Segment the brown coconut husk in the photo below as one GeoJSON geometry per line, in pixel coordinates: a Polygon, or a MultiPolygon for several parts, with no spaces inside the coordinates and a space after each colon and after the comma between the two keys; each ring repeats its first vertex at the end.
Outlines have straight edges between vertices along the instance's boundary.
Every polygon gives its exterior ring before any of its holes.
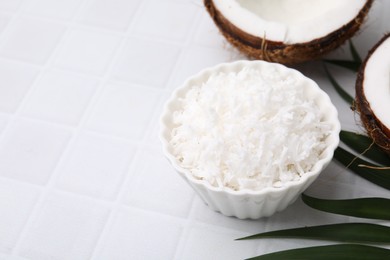
{"type": "Polygon", "coordinates": [[[364,93],[364,84],[365,68],[368,61],[372,55],[380,45],[390,37],[390,33],[388,33],[370,50],[361,67],[358,73],[356,83],[356,94],[354,107],[359,114],[363,125],[366,130],[368,135],[372,138],[375,143],[380,147],[390,156],[390,129],[386,126],[376,117],[375,113],[372,109],[369,102],[368,102],[364,93]]]}
{"type": "Polygon", "coordinates": [[[215,6],[212,0],[204,0],[205,7],[220,31],[229,42],[250,58],[257,59],[286,64],[301,63],[306,61],[318,59],[341,45],[347,40],[351,38],[359,29],[363,23],[372,5],[373,0],[368,0],[355,19],[344,25],[340,29],[325,36],[308,42],[293,44],[288,44],[281,42],[267,40],[265,34],[264,38],[254,36],[247,33],[238,28],[229,21],[223,15],[215,6]]]}

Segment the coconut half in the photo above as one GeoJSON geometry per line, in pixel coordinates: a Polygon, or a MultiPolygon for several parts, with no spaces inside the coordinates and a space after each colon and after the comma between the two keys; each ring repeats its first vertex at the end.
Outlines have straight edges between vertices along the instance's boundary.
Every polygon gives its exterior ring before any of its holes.
{"type": "Polygon", "coordinates": [[[363,124],[368,133],[377,145],[378,145],[390,155],[390,33],[382,38],[370,51],[359,72],[356,83],[356,90],[355,107],[359,113],[363,124]]]}
{"type": "Polygon", "coordinates": [[[288,64],[302,62],[319,58],[339,46],[355,34],[363,22],[374,0],[253,0],[204,0],[205,6],[215,23],[227,40],[245,54],[252,58],[265,60],[288,64]]]}

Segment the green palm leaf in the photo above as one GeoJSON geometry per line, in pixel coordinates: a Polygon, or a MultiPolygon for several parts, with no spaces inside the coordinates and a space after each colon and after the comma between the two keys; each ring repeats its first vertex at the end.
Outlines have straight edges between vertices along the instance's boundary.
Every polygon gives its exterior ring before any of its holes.
{"type": "Polygon", "coordinates": [[[349,45],[350,51],[354,61],[360,63],[361,65],[362,61],[362,60],[354,45],[352,41],[349,41],[349,45]]]}
{"type": "Polygon", "coordinates": [[[357,72],[361,65],[361,63],[359,62],[347,60],[337,60],[331,59],[333,60],[328,59],[324,59],[324,62],[335,65],[339,66],[346,69],[350,70],[354,72],[357,72]]]}
{"type": "Polygon", "coordinates": [[[333,245],[319,246],[303,248],[288,250],[272,253],[250,258],[250,260],[307,260],[311,259],[320,260],[351,260],[362,259],[377,260],[390,259],[390,250],[378,247],[356,244],[341,244],[337,245],[333,245]]]}
{"type": "Polygon", "coordinates": [[[375,224],[361,223],[342,223],[340,224],[333,224],[299,228],[287,229],[261,233],[237,239],[238,240],[260,239],[265,238],[290,238],[313,239],[337,241],[359,243],[390,243],[390,227],[375,224]]]}
{"type": "Polygon", "coordinates": [[[327,65],[324,65],[324,69],[328,78],[330,81],[332,85],[340,96],[348,103],[351,105],[353,104],[354,99],[341,87],[331,74],[326,66],[327,65]]]}
{"type": "Polygon", "coordinates": [[[321,199],[302,194],[302,199],[305,204],[315,209],[327,212],[332,213],[355,217],[373,219],[390,220],[390,199],[382,198],[362,198],[358,199],[336,200],[321,199]]]}
{"type": "Polygon", "coordinates": [[[353,41],[349,41],[349,46],[350,52],[352,56],[353,60],[337,60],[331,59],[333,60],[325,59],[324,58],[324,62],[331,64],[336,65],[343,68],[350,70],[355,73],[360,69],[362,62],[362,60],[353,43],[351,42],[353,41]]]}
{"type": "Polygon", "coordinates": [[[347,145],[359,154],[363,154],[366,157],[379,164],[386,166],[390,165],[390,157],[386,154],[374,143],[372,139],[367,136],[347,131],[342,130],[340,133],[340,137],[341,141],[347,145]]]}
{"type": "Polygon", "coordinates": [[[340,147],[335,150],[334,158],[342,164],[350,169],[356,174],[361,177],[377,185],[390,190],[390,169],[379,169],[380,165],[372,164],[360,158],[359,158],[340,147]]]}

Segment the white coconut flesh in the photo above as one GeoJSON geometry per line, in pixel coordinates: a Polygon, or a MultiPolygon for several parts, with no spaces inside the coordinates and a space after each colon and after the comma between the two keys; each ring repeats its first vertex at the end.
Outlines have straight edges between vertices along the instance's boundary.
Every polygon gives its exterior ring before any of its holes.
{"type": "Polygon", "coordinates": [[[251,35],[273,41],[291,44],[307,42],[327,35],[332,32],[339,30],[342,26],[353,20],[359,13],[365,4],[367,0],[213,0],[213,2],[222,15],[234,25],[243,31],[251,35]]]}
{"type": "Polygon", "coordinates": [[[368,102],[371,109],[374,113],[377,119],[390,130],[390,38],[387,38],[375,51],[371,56],[367,62],[364,72],[363,92],[368,102]]]}

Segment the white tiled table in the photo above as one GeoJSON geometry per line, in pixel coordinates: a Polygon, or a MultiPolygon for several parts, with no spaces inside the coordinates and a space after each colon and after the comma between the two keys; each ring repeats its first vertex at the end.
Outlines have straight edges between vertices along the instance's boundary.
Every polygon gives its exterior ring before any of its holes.
{"type": "MultiPolygon", "coordinates": [[[[305,245],[319,245],[327,242],[288,240],[284,239],[238,242],[233,239],[258,232],[283,228],[348,221],[353,219],[319,212],[307,207],[299,200],[284,211],[271,217],[254,221],[225,217],[208,209],[173,170],[162,156],[157,136],[159,115],[164,102],[172,91],[187,77],[205,67],[219,63],[244,58],[223,41],[199,0],[0,0],[0,259],[70,259],[239,259],[273,251],[305,245]]],[[[386,191],[358,178],[333,163],[309,189],[310,194],[330,198],[348,198],[368,196],[388,196],[386,191]]],[[[390,1],[378,0],[363,31],[354,41],[363,55],[385,31],[389,31],[390,1]]],[[[332,88],[323,72],[321,63],[315,62],[296,67],[316,81],[329,94],[339,110],[343,128],[349,130],[359,129],[353,114],[332,88]]],[[[332,67],[332,71],[341,83],[353,94],[354,74],[332,67]]],[[[330,55],[339,58],[348,58],[348,51],[345,47],[330,55]]]]}

